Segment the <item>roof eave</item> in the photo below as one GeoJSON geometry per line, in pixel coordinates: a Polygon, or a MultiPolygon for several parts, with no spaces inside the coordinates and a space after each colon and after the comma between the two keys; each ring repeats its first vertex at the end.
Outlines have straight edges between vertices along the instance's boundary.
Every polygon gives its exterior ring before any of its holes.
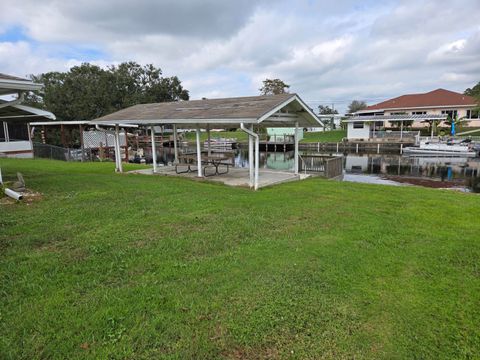
{"type": "Polygon", "coordinates": [[[42,89],[43,88],[43,84],[39,84],[28,81],[12,80],[10,80],[0,79],[0,93],[7,94],[9,93],[13,93],[19,91],[37,91],[42,89]]]}
{"type": "Polygon", "coordinates": [[[194,118],[190,119],[150,119],[142,120],[128,119],[116,120],[112,119],[98,120],[93,120],[89,122],[92,124],[120,124],[118,125],[125,124],[147,125],[168,124],[180,124],[178,125],[187,124],[207,125],[210,124],[229,124],[250,123],[256,123],[258,119],[254,118],[232,118],[210,119],[197,119],[194,118]]]}
{"type": "Polygon", "coordinates": [[[372,109],[365,109],[357,111],[355,114],[358,114],[372,112],[379,112],[390,111],[405,110],[426,109],[447,108],[473,107],[475,107],[479,105],[477,104],[464,104],[460,105],[427,105],[423,106],[407,107],[390,108],[372,109]]]}

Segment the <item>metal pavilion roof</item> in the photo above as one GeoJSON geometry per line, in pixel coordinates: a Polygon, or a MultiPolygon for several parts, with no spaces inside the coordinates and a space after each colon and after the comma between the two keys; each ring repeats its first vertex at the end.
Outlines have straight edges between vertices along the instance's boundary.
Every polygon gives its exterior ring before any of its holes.
{"type": "Polygon", "coordinates": [[[300,98],[297,94],[278,94],[280,95],[259,96],[226,98],[144,104],[136,105],[99,118],[92,121],[93,124],[104,124],[109,123],[147,125],[170,124],[180,124],[184,126],[193,126],[214,125],[220,127],[226,127],[242,123],[249,124],[254,124],[271,127],[286,127],[293,126],[297,121],[299,126],[317,126],[323,124],[313,112],[300,98]]]}
{"type": "Polygon", "coordinates": [[[7,102],[1,101],[0,100],[0,104],[6,105],[0,107],[0,121],[9,121],[16,120],[20,121],[25,120],[29,121],[34,120],[55,120],[56,118],[54,114],[50,112],[29,106],[14,104],[9,105],[7,102]]]}
{"type": "Polygon", "coordinates": [[[13,76],[5,74],[0,73],[0,95],[12,94],[23,91],[27,91],[40,90],[44,87],[42,84],[35,83],[29,80],[20,78],[13,76]]]}

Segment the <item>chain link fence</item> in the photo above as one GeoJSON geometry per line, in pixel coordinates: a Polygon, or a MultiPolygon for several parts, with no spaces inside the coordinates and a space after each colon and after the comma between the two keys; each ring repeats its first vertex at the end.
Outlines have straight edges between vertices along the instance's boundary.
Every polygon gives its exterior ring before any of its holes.
{"type": "MultiPolygon", "coordinates": [[[[33,143],[33,150],[35,158],[42,158],[54,160],[67,161],[99,161],[98,155],[91,149],[83,149],[65,148],[57,146],[47,144],[37,143],[33,143]]],[[[114,154],[108,153],[109,157],[114,158],[114,154]]]]}

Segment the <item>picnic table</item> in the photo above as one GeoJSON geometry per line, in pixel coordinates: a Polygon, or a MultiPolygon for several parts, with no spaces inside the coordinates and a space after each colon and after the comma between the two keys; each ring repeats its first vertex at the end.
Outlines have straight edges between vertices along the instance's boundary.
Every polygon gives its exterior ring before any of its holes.
{"type": "MultiPolygon", "coordinates": [[[[201,161],[200,166],[203,166],[202,172],[205,177],[225,174],[229,172],[229,167],[231,164],[225,161],[231,160],[231,157],[221,156],[213,156],[201,155],[201,161]],[[221,172],[220,166],[225,166],[226,170],[221,172]],[[207,170],[211,170],[215,170],[209,174],[207,170]]],[[[196,155],[184,155],[179,158],[180,162],[175,165],[175,170],[177,174],[186,173],[197,171],[199,165],[198,160],[196,155]],[[192,166],[197,167],[192,169],[192,166]],[[183,171],[182,168],[186,168],[183,171]]]]}

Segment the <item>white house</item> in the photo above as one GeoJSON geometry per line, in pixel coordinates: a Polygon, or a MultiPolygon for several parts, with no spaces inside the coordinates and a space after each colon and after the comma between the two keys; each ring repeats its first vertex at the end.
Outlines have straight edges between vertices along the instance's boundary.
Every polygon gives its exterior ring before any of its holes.
{"type": "Polygon", "coordinates": [[[430,122],[439,122],[447,120],[447,114],[439,115],[403,115],[367,115],[351,117],[344,121],[347,125],[347,141],[389,141],[412,142],[419,132],[419,129],[407,130],[404,129],[404,124],[419,123],[424,124],[430,122]],[[393,131],[385,128],[393,123],[399,124],[399,130],[393,131]]]}

